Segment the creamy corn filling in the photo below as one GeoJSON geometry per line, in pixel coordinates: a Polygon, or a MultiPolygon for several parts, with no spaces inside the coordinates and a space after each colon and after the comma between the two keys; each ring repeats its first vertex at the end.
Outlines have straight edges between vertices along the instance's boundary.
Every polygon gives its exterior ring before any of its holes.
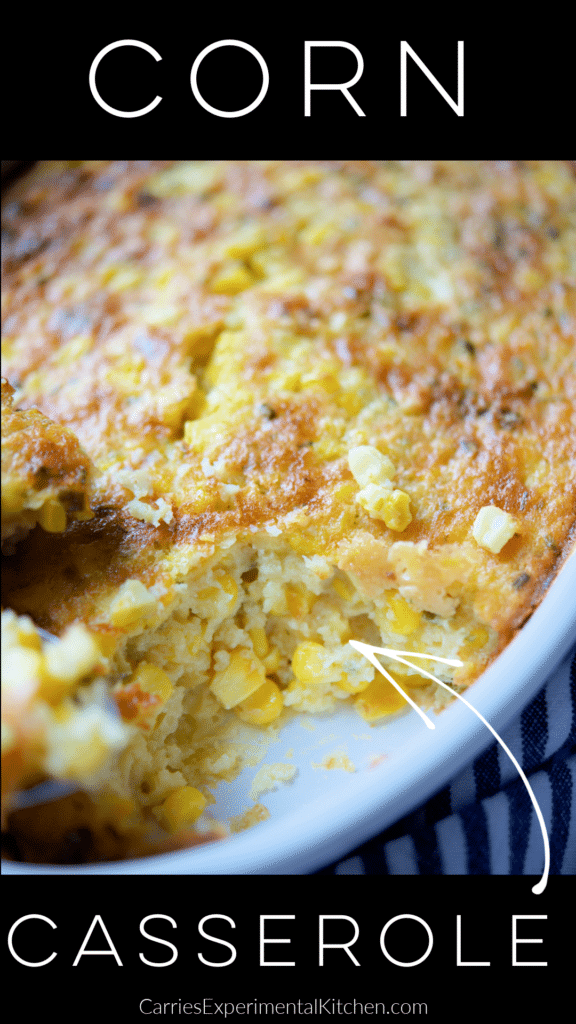
{"type": "MultiPolygon", "coordinates": [[[[404,698],[347,642],[351,638],[445,656],[489,657],[497,638],[489,628],[472,627],[469,611],[462,607],[450,622],[418,610],[395,589],[384,591],[376,601],[365,600],[349,577],[320,556],[301,556],[274,537],[249,545],[237,545],[197,577],[179,585],[169,614],[152,592],[137,580],[128,580],[119,589],[109,607],[110,622],[130,634],[122,649],[106,660],[94,636],[82,624],[71,625],[58,642],[41,641],[31,620],[5,611],[3,673],[6,681],[4,755],[26,748],[31,756],[23,774],[28,783],[44,774],[77,781],[101,806],[121,809],[125,831],[150,831],[150,815],[170,834],[193,826],[213,800],[213,789],[221,780],[232,781],[246,763],[254,762],[266,750],[244,726],[268,730],[270,739],[291,712],[330,713],[343,701],[352,700],[360,717],[371,724],[404,710],[404,698]],[[31,686],[26,716],[14,704],[20,699],[24,678],[31,686]],[[117,714],[103,703],[102,682],[91,682],[95,675],[106,680],[117,714]]],[[[394,675],[410,695],[431,707],[445,704],[445,692],[406,666],[394,665],[394,675]]],[[[452,668],[441,668],[439,677],[452,681],[452,668]]]]}

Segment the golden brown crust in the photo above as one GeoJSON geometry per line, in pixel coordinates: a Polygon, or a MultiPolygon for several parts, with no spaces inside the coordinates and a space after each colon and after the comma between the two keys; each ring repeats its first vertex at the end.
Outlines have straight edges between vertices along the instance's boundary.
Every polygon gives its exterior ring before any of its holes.
{"type": "Polygon", "coordinates": [[[8,585],[12,605],[56,629],[85,611],[88,597],[134,576],[171,583],[163,560],[167,550],[211,555],[220,538],[275,523],[303,553],[322,553],[337,562],[357,530],[389,548],[399,537],[359,508],[345,458],[347,447],[364,439],[388,453],[397,467],[397,483],[410,495],[414,517],[401,538],[433,548],[469,542],[475,514],[482,505],[496,505],[521,520],[522,530],[497,556],[475,546],[469,586],[476,592],[477,612],[505,638],[524,620],[568,541],[576,506],[574,435],[576,295],[570,248],[574,180],[560,163],[446,163],[382,166],[368,162],[198,164],[188,179],[168,162],[41,166],[15,188],[6,208],[13,241],[6,251],[6,373],[19,384],[23,405],[37,404],[48,415],[72,428],[106,476],[93,523],[78,524],[66,539],[40,537],[13,562],[8,585]],[[135,493],[117,484],[116,469],[144,467],[151,481],[143,501],[154,509],[161,497],[170,507],[169,521],[139,521],[126,510],[135,493]],[[59,601],[30,599],[30,580],[41,578],[48,563],[59,601]],[[224,269],[238,262],[248,273],[244,287],[217,285],[224,269]],[[260,242],[242,246],[246,224],[260,233],[260,242]],[[238,489],[222,496],[222,481],[238,489]],[[277,266],[262,260],[271,249],[277,266]],[[61,355],[71,342],[71,363],[61,355]]]}
{"type": "Polygon", "coordinates": [[[1,388],[2,416],[2,541],[19,539],[39,520],[50,526],[50,513],[45,510],[52,510],[52,525],[64,529],[67,517],[74,518],[89,511],[88,496],[91,473],[90,461],[81,448],[76,437],[72,431],[51,421],[36,409],[19,410],[13,407],[13,388],[2,378],[1,388]]]}

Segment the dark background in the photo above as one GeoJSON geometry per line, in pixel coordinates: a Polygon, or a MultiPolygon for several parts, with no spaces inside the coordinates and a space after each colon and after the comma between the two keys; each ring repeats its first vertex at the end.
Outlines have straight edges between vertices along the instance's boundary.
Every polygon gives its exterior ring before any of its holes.
{"type": "MultiPolygon", "coordinates": [[[[55,931],[43,922],[25,922],[18,930],[14,944],[21,957],[40,961],[56,950],[58,955],[47,967],[33,969],[19,965],[5,950],[10,987],[24,995],[28,1020],[59,1004],[63,1020],[81,1019],[130,1021],[145,1019],[138,1010],[140,1000],[193,1002],[208,998],[219,1001],[343,999],[427,1004],[427,1019],[441,1021],[476,1019],[514,1020],[527,1011],[530,1020],[545,1019],[569,992],[571,959],[568,903],[574,894],[572,880],[551,878],[544,894],[535,897],[530,890],[535,879],[478,878],[274,877],[220,878],[179,877],[11,878],[6,930],[24,914],[43,914],[57,925],[55,931]],[[380,951],[380,934],[386,922],[398,915],[414,915],[426,921],[433,933],[434,946],[424,963],[411,967],[394,966],[380,951]],[[345,915],[357,921],[361,934],[352,948],[360,966],[355,966],[343,950],[326,950],[324,967],[318,964],[318,919],[320,915],[345,915]],[[121,960],[121,968],[113,956],[83,956],[76,968],[71,967],[95,915],[100,914],[121,960]],[[290,944],[266,945],[266,959],[295,961],[296,967],[259,966],[259,915],[294,915],[294,919],[266,923],[266,937],[290,938],[290,944]],[[213,962],[230,958],[230,950],[200,937],[197,926],[205,914],[232,917],[236,928],[223,921],[207,923],[206,931],[233,944],[238,952],[234,964],[220,968],[203,965],[198,954],[213,962]],[[139,952],[152,961],[169,961],[172,950],[141,937],[140,921],[150,914],[164,914],[174,919],[178,928],[163,920],[148,923],[148,932],[177,946],[179,957],[173,965],[158,969],[141,963],[139,952]],[[542,943],[518,945],[517,960],[547,961],[548,967],[512,966],[512,915],[544,915],[547,919],[518,921],[518,937],[540,939],[542,943]],[[462,960],[490,961],[490,967],[456,966],[456,915],[462,918],[462,960]]],[[[392,925],[386,937],[387,950],[397,960],[410,962],[424,955],[428,941],[423,926],[406,920],[392,925]]],[[[326,923],[325,942],[344,942],[353,935],[351,923],[332,921],[326,923]]],[[[108,949],[103,932],[97,926],[86,948],[108,949]]],[[[311,1018],[290,1016],[291,1024],[311,1018]]],[[[250,1024],[262,1018],[243,1017],[250,1024]]]]}
{"type": "MultiPolygon", "coordinates": [[[[3,15],[4,157],[37,157],[231,159],[574,158],[572,37],[558,8],[539,11],[539,20],[520,7],[510,16],[496,5],[466,8],[428,7],[424,16],[415,7],[349,6],[340,14],[326,6],[254,4],[209,10],[198,5],[135,6],[62,4],[42,10],[13,9],[3,15]],[[248,42],[262,53],[270,71],[270,88],[260,107],[237,120],[214,117],[198,106],[189,87],[193,59],[210,43],[227,37],[248,42]],[[366,70],[352,92],[366,116],[360,119],[340,93],[312,93],[312,117],[304,118],[304,40],[346,40],[361,50],[366,70]],[[456,41],[465,41],[465,117],[457,117],[411,60],[408,66],[408,117],[400,118],[400,41],[405,38],[451,95],[456,98],[456,41]],[[135,109],[162,95],[163,101],[151,114],[135,119],[114,118],[96,104],[88,88],[89,67],[99,50],[116,39],[145,41],[161,53],[161,63],[134,47],[112,53],[101,63],[97,81],[102,97],[113,106],[135,109]]],[[[17,936],[21,955],[41,959],[57,948],[58,956],[46,969],[23,968],[6,953],[9,983],[27,1020],[56,1014],[61,1020],[140,1021],[139,1000],[262,999],[355,998],[374,1001],[427,1002],[427,1019],[460,1022],[472,1013],[505,1022],[528,1010],[531,1020],[553,1015],[571,988],[570,905],[574,906],[574,879],[551,878],[543,896],[531,894],[532,878],[301,877],[219,878],[132,877],[2,878],[5,934],[19,916],[35,912],[54,919],[56,932],[41,923],[25,924],[17,936]],[[386,921],[400,913],[424,917],[434,933],[434,949],[422,966],[394,967],[379,951],[379,934],[386,921]],[[354,916],[362,931],[355,949],[360,969],[341,951],[328,952],[324,969],[317,966],[317,930],[319,913],[354,916]],[[196,926],[204,914],[227,914],[238,927],[219,933],[237,946],[238,960],[228,968],[206,968],[197,960],[199,950],[210,958],[227,949],[201,942],[196,926]],[[270,956],[296,960],[296,968],[258,967],[258,914],[296,914],[296,921],[279,923],[277,935],[292,936],[292,946],[269,946],[270,956]],[[145,941],[139,934],[140,919],[155,912],[175,918],[178,929],[156,922],[153,929],[180,949],[178,962],[165,970],[143,966],[137,953],[164,958],[168,949],[145,941]],[[112,956],[85,956],[76,970],[71,966],[93,917],[101,913],[124,965],[121,969],[112,956]],[[520,958],[549,961],[548,968],[511,967],[511,914],[547,915],[547,921],[520,922],[520,934],[544,938],[543,945],[519,946],[520,958]],[[455,915],[462,914],[465,959],[491,960],[491,968],[456,967],[455,915]]],[[[209,104],[229,109],[247,106],[261,88],[258,63],[244,51],[228,48],[206,58],[198,84],[209,104]]],[[[313,81],[346,81],[356,72],[355,58],[346,50],[313,51],[313,81]]],[[[400,924],[390,934],[389,950],[399,959],[414,959],[424,951],[423,933],[400,924]]]]}
{"type": "MultiPolygon", "coordinates": [[[[3,16],[4,155],[55,157],[79,153],[87,157],[173,155],[182,158],[292,159],[297,158],[518,158],[522,155],[565,159],[572,147],[574,75],[571,37],[558,8],[529,15],[527,7],[427,5],[425,13],[413,5],[348,5],[341,13],[325,4],[293,5],[254,4],[235,7],[174,4],[149,8],[120,4],[82,7],[63,3],[25,16],[26,7],[3,16]],[[270,71],[270,89],[259,107],[250,114],[236,119],[214,117],[196,102],[189,83],[194,58],[210,43],[229,38],[248,42],[262,54],[270,71]],[[351,92],[367,116],[359,118],[341,92],[312,93],[312,117],[304,118],[304,40],[346,40],[362,51],[365,73],[351,92]],[[408,115],[400,118],[400,41],[405,39],[455,100],[457,95],[457,40],[465,40],[465,116],[458,117],[413,62],[408,60],[408,115]],[[140,109],[159,94],[163,100],[152,113],[135,119],[116,118],[100,108],[88,90],[90,64],[103,46],[120,39],[138,39],[153,47],[163,56],[160,62],[136,47],[125,47],[104,57],[96,78],[101,97],[116,108],[140,109]]],[[[206,56],[199,73],[199,88],[211,106],[240,110],[257,96],[262,80],[256,59],[239,48],[228,47],[206,56]]],[[[313,50],[312,81],[346,82],[356,73],[356,58],[348,50],[313,50]]]]}

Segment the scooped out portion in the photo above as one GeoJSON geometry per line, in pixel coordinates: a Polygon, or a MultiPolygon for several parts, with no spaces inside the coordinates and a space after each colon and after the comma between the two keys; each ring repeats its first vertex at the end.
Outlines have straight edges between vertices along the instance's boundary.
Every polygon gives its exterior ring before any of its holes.
{"type": "MultiPolygon", "coordinates": [[[[216,826],[208,813],[214,787],[223,780],[232,781],[246,764],[257,764],[277,730],[291,713],[330,714],[342,701],[352,701],[362,719],[372,724],[403,710],[405,701],[348,642],[351,637],[454,657],[471,641],[470,612],[453,613],[449,633],[443,621],[419,611],[395,589],[388,589],[375,602],[353,584],[350,576],[319,555],[302,556],[281,538],[252,535],[250,543],[236,543],[175,585],[170,605],[151,587],[132,577],[118,587],[89,622],[70,624],[54,644],[41,639],[30,618],[5,610],[3,622],[4,733],[5,780],[9,792],[47,777],[75,781],[87,797],[76,797],[80,827],[91,831],[92,857],[117,856],[140,843],[141,850],[157,849],[161,836],[186,834],[189,842],[216,826]]],[[[31,822],[50,821],[50,852],[60,828],[62,850],[69,849],[70,797],[61,824],[56,807],[13,812],[10,827],[24,845],[31,822]]],[[[398,680],[424,704],[441,706],[446,697],[423,677],[401,666],[393,667],[398,680]]],[[[487,628],[472,635],[472,647],[485,654],[497,640],[487,628]]]]}

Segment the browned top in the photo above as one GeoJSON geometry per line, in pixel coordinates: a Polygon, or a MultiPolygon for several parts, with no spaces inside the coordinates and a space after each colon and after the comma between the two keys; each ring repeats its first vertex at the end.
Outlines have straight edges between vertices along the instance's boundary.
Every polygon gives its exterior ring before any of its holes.
{"type": "Polygon", "coordinates": [[[41,165],[13,189],[5,206],[8,240],[4,248],[4,369],[23,408],[37,407],[50,418],[71,428],[100,471],[92,522],[71,524],[63,536],[34,534],[9,562],[4,594],[11,605],[57,631],[75,617],[99,619],[99,597],[131,576],[170,587],[231,533],[250,539],[254,531],[275,525],[303,555],[320,553],[361,577],[367,535],[378,544],[382,585],[394,578],[388,552],[396,541],[426,541],[430,550],[460,545],[465,582],[478,615],[507,638],[538,600],[568,542],[576,517],[576,301],[575,232],[576,180],[568,163],[381,163],[105,163],[41,165]],[[345,455],[352,445],[369,443],[388,454],[397,468],[395,484],[410,495],[413,522],[399,535],[360,509],[345,455]],[[470,533],[478,508],[491,503],[513,513],[523,530],[496,556],[477,545],[470,533]]]}
{"type": "Polygon", "coordinates": [[[2,539],[13,536],[17,531],[33,526],[44,503],[51,500],[60,502],[66,512],[73,515],[86,509],[90,472],[90,463],[73,431],[51,421],[36,409],[19,410],[13,407],[13,388],[2,378],[1,388],[2,418],[2,539]]]}

